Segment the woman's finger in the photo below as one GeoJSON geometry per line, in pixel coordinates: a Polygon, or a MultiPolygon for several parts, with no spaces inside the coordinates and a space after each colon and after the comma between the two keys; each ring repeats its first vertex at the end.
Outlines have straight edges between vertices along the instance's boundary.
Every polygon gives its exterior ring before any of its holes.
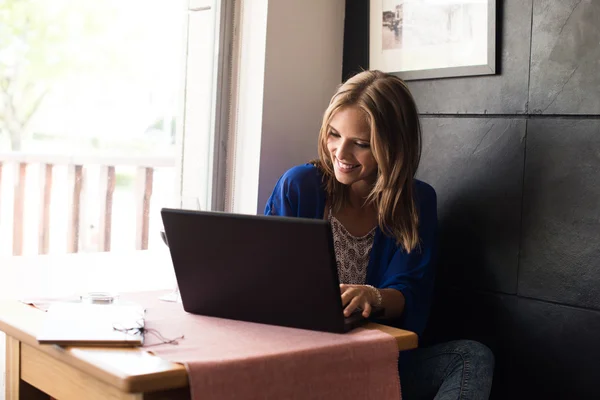
{"type": "Polygon", "coordinates": [[[348,287],[341,295],[342,303],[343,306],[345,306],[354,298],[360,293],[357,289],[352,287],[348,287]]]}
{"type": "Polygon", "coordinates": [[[364,318],[368,318],[371,312],[372,308],[369,302],[367,301],[366,300],[363,304],[363,310],[362,315],[364,318]]]}
{"type": "Polygon", "coordinates": [[[344,315],[347,317],[351,315],[354,311],[360,304],[360,300],[358,297],[354,297],[346,307],[344,311],[344,315]]]}

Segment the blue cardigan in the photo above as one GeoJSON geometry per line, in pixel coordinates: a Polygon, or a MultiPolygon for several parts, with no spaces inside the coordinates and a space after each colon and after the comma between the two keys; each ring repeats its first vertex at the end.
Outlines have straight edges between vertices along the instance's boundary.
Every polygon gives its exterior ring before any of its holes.
{"type": "MultiPolygon", "coordinates": [[[[415,179],[417,208],[419,212],[419,233],[421,241],[420,246],[409,254],[396,245],[395,238],[385,235],[378,227],[377,229],[367,269],[366,282],[378,288],[392,288],[403,292],[406,302],[402,317],[395,321],[388,320],[384,322],[414,332],[421,336],[428,320],[432,299],[435,270],[434,265],[437,243],[437,216],[436,193],[431,186],[415,179]]],[[[321,172],[311,163],[290,168],[278,181],[266,205],[265,214],[283,216],[323,219],[326,201],[326,194],[321,172]]]]}

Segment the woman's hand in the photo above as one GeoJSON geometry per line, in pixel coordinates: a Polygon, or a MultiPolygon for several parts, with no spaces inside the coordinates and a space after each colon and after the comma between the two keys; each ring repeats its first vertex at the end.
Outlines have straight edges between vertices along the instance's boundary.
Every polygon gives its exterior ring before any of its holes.
{"type": "Polygon", "coordinates": [[[372,310],[372,305],[377,304],[377,294],[375,293],[376,289],[372,287],[364,285],[355,285],[341,284],[340,287],[342,303],[344,310],[344,315],[347,317],[351,315],[357,308],[361,308],[363,317],[368,318],[372,310]]]}

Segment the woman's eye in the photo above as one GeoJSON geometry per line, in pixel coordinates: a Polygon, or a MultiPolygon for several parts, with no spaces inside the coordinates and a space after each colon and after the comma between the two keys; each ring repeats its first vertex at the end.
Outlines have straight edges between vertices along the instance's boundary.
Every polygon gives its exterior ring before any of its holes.
{"type": "Polygon", "coordinates": [[[361,148],[369,148],[370,146],[369,144],[365,143],[356,143],[357,146],[361,148]]]}
{"type": "Polygon", "coordinates": [[[330,130],[329,135],[333,137],[339,138],[341,136],[338,133],[331,131],[330,130]]]}

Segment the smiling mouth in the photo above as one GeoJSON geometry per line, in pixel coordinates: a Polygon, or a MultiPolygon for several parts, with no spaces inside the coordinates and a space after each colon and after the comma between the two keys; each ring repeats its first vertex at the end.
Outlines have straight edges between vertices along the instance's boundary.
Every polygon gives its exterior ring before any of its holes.
{"type": "Polygon", "coordinates": [[[353,170],[360,166],[360,164],[347,164],[343,163],[336,158],[336,164],[339,170],[340,170],[343,172],[348,172],[353,170]]]}

